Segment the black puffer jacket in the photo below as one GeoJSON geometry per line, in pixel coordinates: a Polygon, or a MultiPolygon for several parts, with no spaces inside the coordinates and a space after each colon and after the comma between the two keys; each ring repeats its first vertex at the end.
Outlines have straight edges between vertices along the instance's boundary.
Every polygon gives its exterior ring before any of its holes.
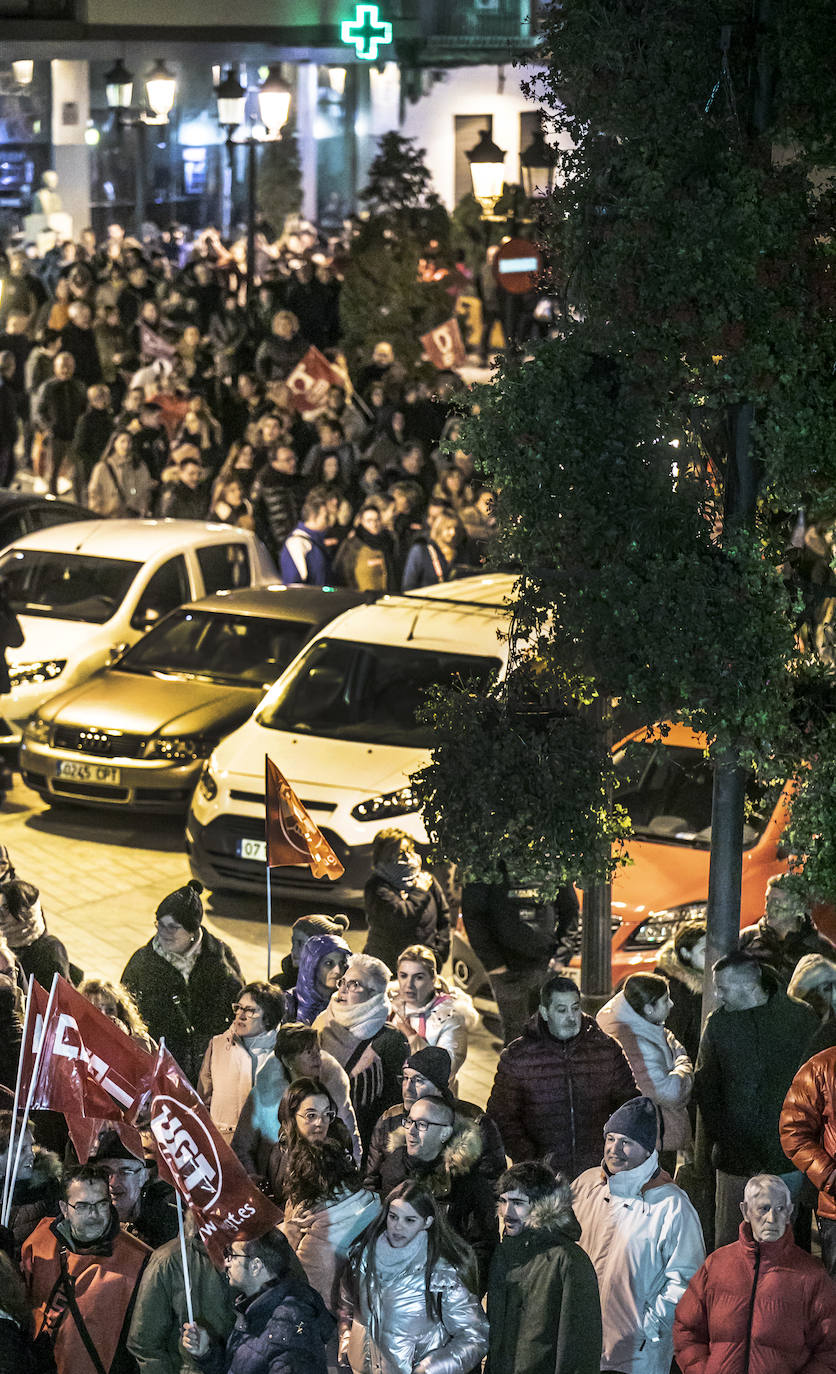
{"type": "Polygon", "coordinates": [[[211,1038],[227,1029],[232,1017],[231,1007],[245,984],[238,962],[230,947],[204,929],[200,951],[187,981],[176,968],[156,952],[151,941],[132,955],[122,974],[122,981],[134,997],[151,1035],[156,1041],[164,1037],[166,1046],[192,1083],[196,1085],[202,1061],[211,1038]]]}

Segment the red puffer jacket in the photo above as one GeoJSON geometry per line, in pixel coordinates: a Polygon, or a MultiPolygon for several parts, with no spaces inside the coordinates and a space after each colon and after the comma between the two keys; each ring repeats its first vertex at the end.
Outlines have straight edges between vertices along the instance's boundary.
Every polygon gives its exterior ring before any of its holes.
{"type": "Polygon", "coordinates": [[[795,1167],[806,1175],[819,1191],[817,1210],[819,1215],[829,1219],[836,1219],[836,1201],[833,1176],[836,1169],[836,1047],[815,1054],[797,1072],[788,1091],[781,1111],[779,1127],[782,1148],[795,1167]]]}
{"type": "Polygon", "coordinates": [[[674,1328],[674,1354],[682,1374],[832,1374],[836,1369],[836,1286],[819,1261],[795,1246],[791,1226],[778,1241],[755,1243],[749,1223],[742,1223],[738,1241],[711,1253],[694,1277],[676,1309],[674,1328]]]}
{"type": "Polygon", "coordinates": [[[514,1162],[550,1156],[550,1163],[570,1178],[601,1163],[604,1123],[617,1107],[638,1094],[632,1072],[619,1044],[599,1028],[594,1019],[584,1013],[580,1033],[566,1042],[552,1036],[539,1012],[529,1020],[522,1035],[502,1051],[486,1112],[498,1126],[505,1148],[514,1162]]]}

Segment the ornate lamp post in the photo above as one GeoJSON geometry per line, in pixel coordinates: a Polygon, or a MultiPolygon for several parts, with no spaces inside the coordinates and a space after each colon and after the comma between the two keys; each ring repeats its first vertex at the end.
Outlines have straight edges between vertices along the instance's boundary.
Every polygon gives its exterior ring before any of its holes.
{"type": "Polygon", "coordinates": [[[481,130],[476,146],[465,153],[469,163],[474,197],[480,203],[483,218],[493,217],[496,205],[502,195],[505,178],[504,160],[507,154],[494,143],[488,130],[481,130]]]}

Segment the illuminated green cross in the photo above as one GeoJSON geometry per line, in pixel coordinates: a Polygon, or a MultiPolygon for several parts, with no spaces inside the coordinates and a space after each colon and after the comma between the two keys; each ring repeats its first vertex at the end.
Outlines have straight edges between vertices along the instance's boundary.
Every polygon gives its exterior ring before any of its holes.
{"type": "Polygon", "coordinates": [[[343,43],[354,45],[359,58],[373,61],[377,59],[379,46],[392,43],[392,24],[388,21],[379,21],[379,7],[375,4],[358,4],[355,9],[355,17],[341,22],[341,39],[343,43]]]}

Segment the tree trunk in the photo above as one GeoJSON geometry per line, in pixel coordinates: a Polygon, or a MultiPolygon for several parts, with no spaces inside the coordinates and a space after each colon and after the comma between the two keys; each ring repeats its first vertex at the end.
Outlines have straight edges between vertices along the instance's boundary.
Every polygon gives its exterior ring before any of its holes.
{"type": "Polygon", "coordinates": [[[610,997],[612,988],[611,959],[611,884],[599,884],[584,891],[583,900],[581,956],[581,999],[583,1010],[594,1015],[610,997]]]}

